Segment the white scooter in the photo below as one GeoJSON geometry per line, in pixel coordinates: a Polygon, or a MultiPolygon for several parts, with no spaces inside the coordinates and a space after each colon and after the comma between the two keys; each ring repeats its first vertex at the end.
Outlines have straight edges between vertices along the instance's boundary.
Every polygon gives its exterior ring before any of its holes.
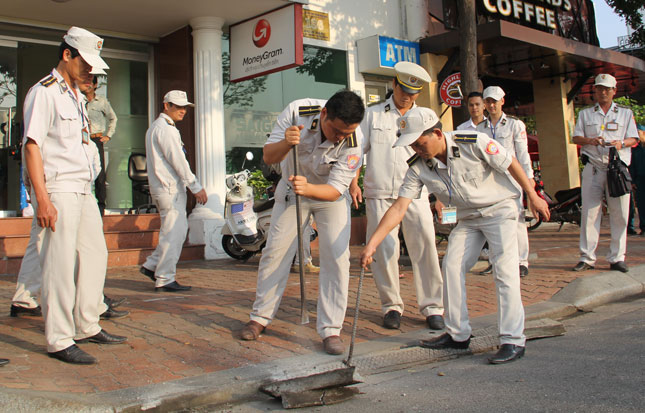
{"type": "MultiPolygon", "coordinates": [[[[253,188],[247,184],[250,174],[249,170],[243,169],[242,171],[230,176],[226,179],[227,191],[225,206],[225,224],[222,228],[222,246],[225,252],[234,259],[245,261],[262,250],[266,243],[274,201],[273,197],[266,201],[254,202],[253,188]]],[[[253,160],[253,154],[247,151],[246,160],[253,160]]]]}

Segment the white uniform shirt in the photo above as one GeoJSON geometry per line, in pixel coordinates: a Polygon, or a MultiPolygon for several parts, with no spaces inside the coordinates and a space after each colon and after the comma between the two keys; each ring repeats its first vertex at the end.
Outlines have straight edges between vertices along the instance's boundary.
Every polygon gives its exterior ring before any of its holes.
{"type": "MultiPolygon", "coordinates": [[[[457,127],[457,130],[465,130],[476,131],[477,129],[477,125],[473,121],[471,117],[469,120],[461,124],[457,127]]],[[[486,121],[487,119],[488,118],[484,117],[483,121],[486,121]]]]}
{"type": "Polygon", "coordinates": [[[92,101],[87,102],[86,108],[87,107],[91,131],[92,134],[101,133],[105,136],[112,137],[115,133],[117,121],[117,117],[108,100],[104,96],[95,95],[92,101]]]}
{"type": "Polygon", "coordinates": [[[171,118],[162,112],[157,119],[151,125],[146,134],[146,161],[151,194],[183,192],[187,186],[193,194],[201,191],[202,187],[191,170],[185,155],[179,131],[175,126],[171,118]]]}
{"type": "MultiPolygon", "coordinates": [[[[308,182],[315,184],[329,184],[341,194],[344,194],[362,163],[361,141],[363,137],[359,126],[353,135],[336,144],[323,139],[320,123],[320,111],[324,106],[327,100],[313,99],[300,99],[289,104],[278,117],[273,129],[265,145],[271,143],[283,141],[286,129],[292,126],[304,125],[304,129],[300,131],[300,143],[297,147],[299,160],[299,175],[306,177],[308,182]]],[[[281,162],[282,176],[285,180],[294,173],[293,156],[291,149],[286,158],[281,162]]]]}
{"type": "Polygon", "coordinates": [[[477,131],[485,133],[490,137],[501,143],[505,150],[515,156],[528,178],[531,179],[534,175],[530,157],[528,150],[528,142],[525,123],[520,120],[502,113],[501,117],[498,121],[497,125],[493,126],[491,120],[487,119],[483,122],[477,125],[477,131]]]}
{"type": "MultiPolygon", "coordinates": [[[[638,133],[632,111],[630,109],[612,102],[611,106],[606,115],[598,104],[580,111],[573,136],[578,136],[590,138],[601,137],[606,141],[611,141],[618,140],[623,141],[630,137],[638,139],[638,133]]],[[[609,147],[589,145],[582,145],[581,153],[586,154],[593,165],[602,170],[606,170],[608,165],[609,155],[609,147]]],[[[624,147],[619,151],[619,155],[622,161],[629,165],[631,161],[631,148],[624,147]]]]}
{"type": "Polygon", "coordinates": [[[512,154],[508,153],[500,144],[482,133],[462,131],[444,132],[447,151],[447,166],[436,159],[425,160],[416,156],[408,162],[410,166],[398,196],[413,199],[418,197],[424,185],[445,205],[457,207],[457,218],[462,219],[480,217],[494,212],[486,209],[502,201],[519,197],[507,173],[507,169],[512,160],[512,154]]]}
{"type": "Polygon", "coordinates": [[[398,193],[408,168],[406,161],[415,153],[409,146],[392,147],[397,139],[398,126],[396,122],[401,116],[391,97],[384,102],[372,106],[367,109],[361,128],[364,134],[363,151],[366,155],[366,168],[363,180],[364,192],[363,196],[367,198],[380,199],[397,199],[398,193]]]}
{"type": "Polygon", "coordinates": [[[84,97],[77,87],[75,95],[55,68],[50,74],[35,85],[28,91],[24,104],[24,144],[30,138],[38,145],[42,156],[46,188],[48,193],[70,192],[87,194],[91,193],[92,184],[98,173],[94,165],[96,147],[90,146],[88,124],[84,97]],[[83,143],[83,129],[87,132],[86,143],[83,143]]]}

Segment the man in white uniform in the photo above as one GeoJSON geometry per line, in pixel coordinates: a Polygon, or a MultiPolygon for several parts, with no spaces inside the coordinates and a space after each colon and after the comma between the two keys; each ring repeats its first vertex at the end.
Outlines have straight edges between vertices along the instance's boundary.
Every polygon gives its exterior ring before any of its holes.
{"type": "Polygon", "coordinates": [[[581,146],[581,159],[585,165],[582,175],[582,209],[580,239],[581,259],[572,271],[582,271],[594,268],[596,259],[595,252],[598,244],[602,209],[602,197],[606,199],[610,216],[611,240],[607,260],[610,264],[610,269],[628,273],[625,257],[627,236],[626,232],[629,212],[629,193],[619,197],[609,197],[607,186],[607,172],[610,148],[614,147],[625,164],[629,165],[631,160],[631,146],[638,144],[638,133],[632,111],[628,108],[615,104],[612,99],[616,93],[616,79],[608,74],[600,74],[595,78],[594,89],[594,97],[597,103],[593,106],[580,111],[573,135],[573,142],[581,146]]]}
{"type": "Polygon", "coordinates": [[[482,93],[478,92],[472,92],[468,94],[467,101],[467,108],[471,117],[470,119],[463,123],[458,126],[457,130],[469,130],[473,131],[477,130],[477,125],[487,119],[484,115],[484,107],[485,109],[482,93]]]}
{"type": "MultiPolygon", "coordinates": [[[[30,232],[30,238],[23,257],[17,279],[16,290],[11,304],[10,313],[10,317],[17,317],[22,315],[33,316],[42,316],[41,308],[38,303],[38,295],[40,294],[42,278],[40,262],[38,255],[38,241],[44,233],[44,229],[40,227],[36,221],[32,219],[32,224],[30,232]]],[[[127,300],[124,298],[114,299],[104,296],[104,304],[102,307],[101,319],[112,319],[121,318],[127,316],[130,312],[116,310],[117,307],[127,300]]],[[[32,188],[25,167],[23,170],[23,181],[28,191],[32,188]]],[[[92,82],[78,84],[80,90],[85,94],[87,90],[92,88],[92,82]]],[[[100,155],[97,148],[96,156],[94,158],[94,168],[101,169],[100,160],[100,155]]],[[[93,68],[91,74],[99,70],[104,74],[106,73],[101,69],[93,68]]]]}
{"type": "Polygon", "coordinates": [[[319,232],[320,263],[317,331],[323,340],[325,351],[330,354],[343,354],[344,347],[339,335],[344,321],[347,304],[349,273],[350,204],[347,189],[362,161],[360,124],[364,115],[364,106],[360,97],[349,91],[340,91],[332,96],[328,101],[316,99],[301,99],[293,102],[280,114],[264,148],[264,160],[268,165],[286,160],[282,164],[282,178],[277,187],[267,244],[263,251],[259,266],[256,297],[249,321],[240,333],[243,340],[255,340],[275,317],[288,279],[290,264],[297,247],[297,239],[295,193],[301,197],[302,216],[313,215],[319,232]],[[299,175],[294,176],[293,151],[294,146],[298,152],[300,163],[299,175]]]}
{"type": "Polygon", "coordinates": [[[451,348],[466,349],[470,343],[471,333],[466,302],[465,273],[477,260],[483,244],[487,241],[490,247],[490,256],[493,263],[499,307],[499,325],[501,346],[497,354],[488,360],[493,364],[506,363],[522,357],[525,351],[524,312],[521,300],[516,234],[517,218],[516,198],[518,194],[507,173],[520,182],[532,202],[532,208],[548,218],[548,206],[536,193],[516,159],[499,144],[482,133],[465,131],[443,132],[437,115],[430,109],[416,107],[399,120],[401,135],[395,145],[410,145],[418,156],[412,160],[397,200],[386,213],[361,254],[361,263],[363,267],[370,263],[377,246],[390,230],[402,220],[413,198],[418,198],[424,185],[446,205],[443,211],[444,217],[449,217],[458,222],[450,235],[446,254],[443,260],[445,317],[446,333],[434,339],[420,342],[422,346],[433,349],[451,348]]]}
{"type": "MultiPolygon", "coordinates": [[[[533,175],[533,170],[528,150],[528,144],[525,124],[519,119],[506,115],[502,109],[505,102],[504,98],[505,94],[499,86],[489,86],[483,92],[484,103],[489,115],[488,119],[477,125],[477,131],[483,132],[500,143],[509,153],[517,159],[527,177],[532,181],[533,175]]],[[[523,202],[522,189],[516,181],[511,180],[519,194],[516,200],[519,214],[517,230],[517,234],[519,257],[519,269],[521,278],[528,275],[529,242],[523,202]]]]}
{"type": "Polygon", "coordinates": [[[189,106],[195,106],[188,101],[186,91],[173,90],[167,93],[163,98],[164,110],[152,124],[146,134],[146,158],[150,193],[160,213],[161,225],[158,244],[154,252],[147,259],[139,271],[155,282],[155,291],[176,292],[190,290],[190,286],[180,285],[176,280],[176,267],[188,230],[188,224],[186,212],[186,186],[193,193],[198,203],[205,204],[208,198],[206,192],[190,169],[181,137],[175,123],[183,119],[189,106]]]}
{"type": "MultiPolygon", "coordinates": [[[[397,120],[409,110],[416,106],[415,102],[425,84],[432,80],[424,68],[412,62],[399,62],[394,67],[396,75],[392,82],[392,95],[383,102],[367,109],[361,128],[364,134],[363,151],[366,155],[366,169],[363,182],[365,191],[362,195],[358,182],[359,170],[349,189],[356,208],[363,195],[366,199],[367,227],[367,238],[371,237],[384,213],[395,202],[409,164],[405,162],[415,153],[409,146],[392,148],[397,138],[397,120]]],[[[412,202],[401,224],[406,246],[410,256],[419,309],[430,329],[440,330],[444,328],[442,290],[443,282],[436,247],[433,219],[427,190],[420,197],[412,202]]],[[[398,330],[404,307],[400,292],[399,275],[399,226],[397,225],[377,248],[375,259],[371,266],[374,278],[382,302],[383,327],[398,330]]]]}
{"type": "Polygon", "coordinates": [[[88,120],[83,97],[77,85],[90,79],[92,67],[108,68],[99,55],[104,40],[83,29],[71,27],[59,49],[59,63],[51,73],[31,88],[27,94],[24,105],[25,128],[24,133],[25,160],[34,195],[33,200],[36,211],[34,218],[40,227],[45,229],[38,246],[42,275],[42,299],[47,349],[50,356],[66,362],[80,364],[94,364],[96,359],[79,348],[76,344],[89,341],[104,344],[116,344],[125,342],[126,338],[109,334],[101,328],[98,322],[102,309],[102,294],[107,263],[107,252],[102,229],[102,221],[96,201],[91,192],[92,184],[99,171],[93,166],[97,153],[95,146],[90,144],[88,120]]]}

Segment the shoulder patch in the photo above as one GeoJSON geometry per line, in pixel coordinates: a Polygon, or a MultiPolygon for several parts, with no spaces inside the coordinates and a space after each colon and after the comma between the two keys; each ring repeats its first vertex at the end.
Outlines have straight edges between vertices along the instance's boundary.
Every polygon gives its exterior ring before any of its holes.
{"type": "Polygon", "coordinates": [[[347,139],[347,146],[350,148],[355,148],[359,145],[358,144],[355,132],[353,132],[347,139]]]}
{"type": "Polygon", "coordinates": [[[455,134],[454,136],[454,140],[455,142],[464,143],[475,143],[477,140],[477,135],[475,134],[455,134]]]}
{"type": "Polygon", "coordinates": [[[416,162],[420,159],[419,155],[415,154],[406,161],[406,162],[410,168],[415,162],[416,162]]]}
{"type": "Polygon", "coordinates": [[[314,106],[300,106],[299,109],[299,116],[311,116],[316,115],[321,112],[321,107],[320,105],[316,105],[314,106]]]}
{"type": "Polygon", "coordinates": [[[44,87],[48,87],[55,83],[56,83],[56,78],[52,75],[50,75],[44,79],[40,81],[40,84],[44,86],[44,87]]]}

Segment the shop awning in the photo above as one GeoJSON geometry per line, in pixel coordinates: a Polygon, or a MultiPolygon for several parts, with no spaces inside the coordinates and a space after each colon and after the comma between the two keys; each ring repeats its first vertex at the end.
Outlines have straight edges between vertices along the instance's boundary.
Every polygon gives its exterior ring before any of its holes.
{"type": "MultiPolygon", "coordinates": [[[[583,101],[588,102],[591,95],[591,86],[595,75],[601,73],[609,73],[617,78],[619,95],[632,94],[645,87],[645,61],[629,55],[561,37],[506,21],[500,20],[478,25],[478,69],[480,77],[487,76],[504,79],[529,82],[536,79],[558,76],[564,76],[580,87],[579,94],[583,101]]],[[[421,53],[429,53],[452,56],[459,53],[459,31],[452,31],[420,40],[421,53]]]]}

